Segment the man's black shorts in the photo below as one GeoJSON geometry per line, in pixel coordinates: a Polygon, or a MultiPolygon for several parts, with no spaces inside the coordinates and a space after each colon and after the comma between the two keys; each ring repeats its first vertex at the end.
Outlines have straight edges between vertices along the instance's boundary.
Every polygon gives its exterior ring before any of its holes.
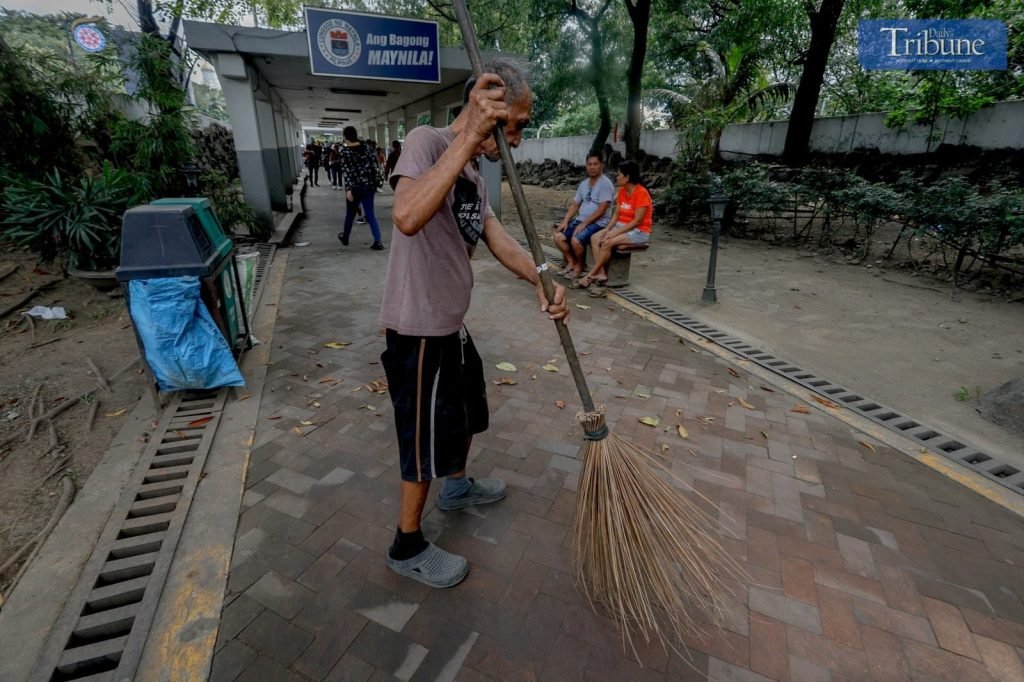
{"type": "Polygon", "coordinates": [[[386,333],[387,348],[381,358],[387,377],[389,391],[394,409],[399,446],[402,480],[425,481],[447,476],[465,469],[468,455],[469,437],[487,429],[489,418],[482,362],[468,333],[464,328],[459,332],[441,337],[418,337],[401,335],[389,328],[386,333]]]}

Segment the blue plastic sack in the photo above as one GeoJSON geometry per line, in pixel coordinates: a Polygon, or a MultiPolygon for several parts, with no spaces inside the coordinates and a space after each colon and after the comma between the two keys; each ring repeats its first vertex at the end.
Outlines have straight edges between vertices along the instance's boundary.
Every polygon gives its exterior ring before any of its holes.
{"type": "Polygon", "coordinates": [[[200,298],[200,284],[197,276],[133,280],[129,282],[130,313],[144,350],[146,359],[161,390],[209,389],[225,386],[244,386],[244,382],[227,342],[200,298]]]}

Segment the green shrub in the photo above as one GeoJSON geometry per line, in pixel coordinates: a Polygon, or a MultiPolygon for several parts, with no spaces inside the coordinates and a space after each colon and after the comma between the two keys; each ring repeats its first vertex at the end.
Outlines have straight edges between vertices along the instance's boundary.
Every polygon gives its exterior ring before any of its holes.
{"type": "Polygon", "coordinates": [[[240,179],[230,180],[223,173],[216,171],[206,171],[201,177],[202,194],[211,200],[222,227],[230,236],[240,227],[246,228],[248,235],[260,240],[269,239],[270,233],[259,219],[254,209],[244,201],[240,179]]]}
{"type": "Polygon", "coordinates": [[[0,235],[5,240],[34,253],[44,262],[62,261],[71,267],[87,270],[103,270],[115,268],[119,261],[122,216],[126,209],[145,200],[145,193],[133,174],[105,165],[101,173],[94,176],[84,175],[77,180],[69,180],[55,169],[39,180],[24,176],[12,179],[4,189],[2,199],[3,220],[0,224],[0,235]]]}

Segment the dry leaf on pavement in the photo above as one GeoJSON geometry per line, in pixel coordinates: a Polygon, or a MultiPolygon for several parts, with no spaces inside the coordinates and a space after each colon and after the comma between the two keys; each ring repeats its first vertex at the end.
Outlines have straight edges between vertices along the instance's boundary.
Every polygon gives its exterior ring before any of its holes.
{"type": "Polygon", "coordinates": [[[506,377],[500,377],[492,381],[496,385],[516,385],[519,383],[511,377],[504,376],[506,377]]]}
{"type": "Polygon", "coordinates": [[[872,452],[876,452],[876,450],[875,446],[869,443],[862,441],[858,441],[858,443],[867,449],[872,452]]]}
{"type": "Polygon", "coordinates": [[[516,372],[517,368],[512,364],[508,362],[501,362],[494,366],[501,371],[512,372],[516,372]]]}
{"type": "Polygon", "coordinates": [[[741,398],[737,400],[741,406],[749,410],[754,410],[756,409],[752,404],[745,400],[741,398]]]}
{"type": "Polygon", "coordinates": [[[559,368],[556,366],[552,364],[546,364],[541,368],[549,372],[559,372],[559,368]]]}
{"type": "Polygon", "coordinates": [[[658,426],[660,423],[660,418],[648,416],[638,418],[640,422],[646,425],[654,427],[658,426]]]}
{"type": "Polygon", "coordinates": [[[689,438],[689,434],[686,428],[682,425],[677,425],[677,432],[680,437],[684,439],[689,438]]]}
{"type": "Polygon", "coordinates": [[[837,404],[825,398],[816,395],[812,396],[815,401],[824,406],[830,408],[834,409],[838,409],[839,407],[837,404]]]}
{"type": "Polygon", "coordinates": [[[349,342],[345,342],[331,341],[333,342],[323,343],[324,347],[335,349],[342,349],[352,344],[349,342]]]}
{"type": "Polygon", "coordinates": [[[740,376],[738,372],[734,369],[730,367],[726,369],[729,371],[727,372],[733,376],[739,378],[740,376]]]}
{"type": "Polygon", "coordinates": [[[804,414],[808,414],[812,411],[808,407],[802,404],[797,404],[789,411],[804,414]]]}
{"type": "Polygon", "coordinates": [[[560,409],[564,409],[566,406],[566,401],[562,400],[556,400],[554,404],[560,409]]]}
{"type": "Polygon", "coordinates": [[[114,412],[104,414],[107,417],[115,417],[122,416],[127,413],[127,408],[121,409],[114,412]]]}

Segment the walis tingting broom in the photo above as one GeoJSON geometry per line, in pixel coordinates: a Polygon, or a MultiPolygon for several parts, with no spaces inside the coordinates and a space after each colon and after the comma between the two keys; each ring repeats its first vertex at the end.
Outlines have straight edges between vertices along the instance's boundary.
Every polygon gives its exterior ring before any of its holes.
{"type": "MultiPolygon", "coordinates": [[[[633,648],[633,634],[675,650],[686,632],[700,634],[700,622],[721,623],[731,583],[744,578],[742,570],[716,539],[718,521],[682,494],[670,481],[683,482],[653,455],[609,432],[602,407],[595,407],[567,326],[556,320],[556,326],[584,411],[578,415],[587,443],[578,491],[574,534],[575,568],[578,580],[592,605],[601,609],[620,626],[625,641],[633,648]]],[[[494,132],[513,197],[548,300],[553,300],[553,285],[504,131],[499,125],[494,132]]],[[[483,63],[465,0],[452,0],[474,75],[479,78],[483,72],[483,63]]]]}

